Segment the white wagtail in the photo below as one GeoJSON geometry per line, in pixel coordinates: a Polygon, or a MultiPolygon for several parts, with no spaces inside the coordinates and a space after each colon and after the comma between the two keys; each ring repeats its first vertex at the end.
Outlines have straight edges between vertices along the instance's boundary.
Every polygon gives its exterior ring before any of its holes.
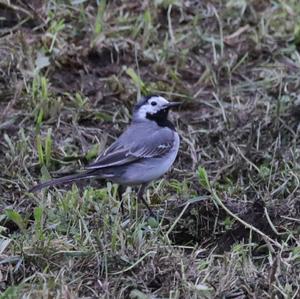
{"type": "Polygon", "coordinates": [[[143,198],[143,194],[146,187],[150,182],[159,178],[169,170],[177,155],[180,141],[179,136],[173,125],[168,119],[168,113],[170,108],[180,105],[178,102],[168,102],[165,98],[155,95],[144,97],[134,106],[132,122],[119,138],[113,143],[91,164],[87,166],[83,172],[54,179],[38,184],[29,190],[29,192],[34,192],[46,187],[69,183],[82,179],[93,178],[103,178],[123,186],[130,186],[141,185],[137,195],[138,200],[142,200],[152,215],[153,214],[147,203],[143,198]]]}

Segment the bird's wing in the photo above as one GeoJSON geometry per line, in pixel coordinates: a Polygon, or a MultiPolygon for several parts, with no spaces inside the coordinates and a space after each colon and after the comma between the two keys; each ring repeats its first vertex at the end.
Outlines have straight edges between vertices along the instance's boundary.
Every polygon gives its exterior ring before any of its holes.
{"type": "Polygon", "coordinates": [[[151,130],[147,130],[147,128],[143,128],[135,127],[134,130],[130,128],[126,131],[101,155],[91,164],[87,166],[87,169],[99,169],[109,167],[119,166],[133,162],[143,158],[153,158],[162,156],[170,151],[174,143],[174,132],[169,129],[151,130]]]}

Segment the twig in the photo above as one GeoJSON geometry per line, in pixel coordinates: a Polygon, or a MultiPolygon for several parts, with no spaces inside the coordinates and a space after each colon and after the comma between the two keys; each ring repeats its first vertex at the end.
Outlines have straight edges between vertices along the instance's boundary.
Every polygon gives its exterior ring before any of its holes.
{"type": "Polygon", "coordinates": [[[19,6],[15,5],[12,4],[4,0],[0,0],[0,5],[2,5],[12,10],[18,11],[23,13],[30,17],[32,20],[34,17],[30,12],[23,8],[19,6]]]}
{"type": "Polygon", "coordinates": [[[247,228],[251,230],[252,230],[277,247],[282,250],[283,249],[282,245],[265,234],[260,230],[259,229],[243,220],[238,216],[229,210],[224,204],[216,193],[216,191],[215,190],[211,188],[211,192],[216,203],[224,209],[226,213],[227,213],[242,224],[247,228]]]}
{"type": "Polygon", "coordinates": [[[170,36],[171,42],[172,47],[174,48],[175,43],[175,39],[172,26],[171,15],[172,5],[169,5],[167,14],[168,20],[168,28],[170,36]]]}

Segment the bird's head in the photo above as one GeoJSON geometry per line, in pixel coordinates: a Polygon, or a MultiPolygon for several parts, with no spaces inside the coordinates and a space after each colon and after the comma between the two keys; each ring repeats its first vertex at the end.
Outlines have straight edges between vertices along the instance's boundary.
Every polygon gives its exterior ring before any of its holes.
{"type": "Polygon", "coordinates": [[[169,102],[164,98],[160,96],[156,95],[150,95],[152,96],[148,96],[144,97],[135,105],[133,115],[133,120],[137,121],[150,120],[156,121],[158,124],[162,123],[167,120],[169,111],[172,107],[176,107],[180,105],[182,103],[176,102],[169,102]]]}

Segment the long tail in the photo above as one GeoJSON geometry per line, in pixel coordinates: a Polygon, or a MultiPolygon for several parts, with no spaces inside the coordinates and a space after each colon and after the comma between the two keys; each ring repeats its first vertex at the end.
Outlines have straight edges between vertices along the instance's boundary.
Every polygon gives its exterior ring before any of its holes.
{"type": "Polygon", "coordinates": [[[46,187],[53,186],[55,186],[63,184],[69,184],[73,182],[78,180],[90,178],[95,177],[95,172],[93,171],[87,171],[87,172],[71,175],[66,176],[50,180],[36,185],[29,189],[28,192],[35,192],[40,190],[46,187]]]}

